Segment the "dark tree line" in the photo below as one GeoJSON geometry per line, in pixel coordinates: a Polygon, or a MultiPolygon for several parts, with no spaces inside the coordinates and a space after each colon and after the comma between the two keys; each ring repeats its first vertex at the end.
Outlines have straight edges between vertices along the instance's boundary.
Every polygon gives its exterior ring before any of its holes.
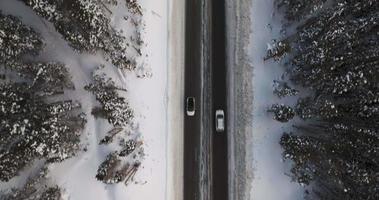
{"type": "Polygon", "coordinates": [[[46,168],[42,168],[37,175],[31,176],[23,187],[16,189],[12,189],[10,192],[0,193],[0,199],[3,200],[61,200],[62,198],[62,193],[61,189],[57,186],[51,186],[53,187],[48,186],[47,182],[46,181],[46,168]]]}
{"type": "Polygon", "coordinates": [[[58,94],[62,94],[65,89],[73,89],[68,71],[64,65],[59,63],[23,62],[23,56],[32,54],[36,55],[43,47],[43,41],[39,35],[30,28],[22,24],[17,18],[0,14],[0,53],[1,57],[0,64],[0,70],[3,74],[5,78],[0,81],[0,181],[8,181],[14,177],[27,166],[37,159],[44,159],[48,162],[54,162],[61,161],[74,155],[79,148],[79,141],[80,133],[85,121],[80,114],[80,104],[71,100],[63,101],[47,101],[47,97],[51,97],[58,94]]]}
{"type": "Polygon", "coordinates": [[[14,83],[10,84],[0,84],[0,130],[1,134],[0,139],[0,180],[7,181],[17,175],[19,171],[36,159],[46,159],[51,162],[60,161],[72,156],[79,148],[79,141],[80,131],[83,125],[83,121],[79,116],[70,114],[72,111],[79,108],[79,105],[72,102],[73,101],[47,103],[33,93],[33,92],[26,83],[14,83]]]}
{"type": "MultiPolygon", "coordinates": [[[[113,64],[122,69],[127,69],[131,70],[135,68],[135,61],[128,53],[128,49],[131,44],[127,43],[126,39],[110,25],[109,15],[111,14],[109,9],[107,8],[107,4],[117,4],[117,1],[113,0],[109,1],[85,0],[22,0],[36,12],[37,14],[51,22],[59,33],[66,39],[73,48],[79,51],[86,51],[94,54],[97,51],[103,51],[106,56],[110,59],[113,64]]],[[[136,1],[126,1],[129,9],[133,12],[141,12],[141,8],[136,1]]],[[[135,46],[139,46],[138,43],[132,45],[135,46]]]]}
{"type": "MultiPolygon", "coordinates": [[[[337,199],[366,200],[379,199],[379,31],[379,0],[314,0],[310,1],[296,0],[277,0],[276,5],[284,12],[289,24],[297,24],[297,32],[282,41],[288,43],[290,47],[284,50],[290,51],[289,62],[289,78],[296,85],[304,87],[310,91],[312,95],[299,99],[294,109],[297,116],[308,121],[308,125],[297,126],[296,133],[285,133],[282,137],[280,142],[284,149],[284,157],[294,161],[292,173],[294,179],[303,184],[312,185],[306,198],[313,199],[331,200],[337,199]]],[[[281,45],[276,45],[278,49],[271,50],[267,56],[275,58],[275,51],[282,56],[281,45]]]]}
{"type": "Polygon", "coordinates": [[[24,26],[16,17],[10,16],[5,16],[0,12],[0,63],[5,63],[14,61],[18,59],[25,54],[31,54],[36,55],[43,47],[43,42],[39,35],[33,30],[29,27],[24,26]]]}

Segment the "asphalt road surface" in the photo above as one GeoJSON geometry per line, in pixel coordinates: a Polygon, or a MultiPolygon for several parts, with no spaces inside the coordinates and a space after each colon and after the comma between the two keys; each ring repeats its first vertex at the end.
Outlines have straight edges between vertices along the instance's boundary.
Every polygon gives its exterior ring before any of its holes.
{"type": "Polygon", "coordinates": [[[225,131],[220,133],[215,131],[215,110],[223,109],[227,118],[226,96],[225,25],[225,4],[224,0],[192,0],[186,2],[186,16],[185,83],[185,99],[188,97],[195,97],[196,101],[196,111],[195,116],[185,116],[184,127],[184,200],[197,200],[199,199],[228,200],[228,167],[226,121],[225,122],[225,131]],[[206,178],[200,176],[204,169],[207,174],[206,178]],[[208,155],[209,159],[204,159],[203,153],[208,155]],[[204,187],[210,195],[204,195],[204,187]],[[209,44],[211,48],[203,48],[209,44]],[[203,142],[209,140],[209,142],[203,142]]]}
{"type": "Polygon", "coordinates": [[[184,200],[196,200],[200,198],[200,177],[199,173],[200,169],[199,159],[200,149],[200,138],[201,122],[200,114],[201,76],[201,43],[202,39],[201,22],[201,5],[202,0],[193,0],[189,1],[186,1],[186,20],[185,63],[185,101],[187,97],[195,97],[195,116],[185,116],[184,125],[184,200]]]}
{"type": "MultiPolygon", "coordinates": [[[[212,199],[217,200],[228,200],[228,156],[227,133],[226,121],[228,116],[226,98],[227,100],[226,75],[226,49],[225,42],[226,44],[225,31],[225,0],[212,0],[212,29],[211,33],[212,37],[212,62],[211,66],[212,84],[212,88],[213,118],[214,118],[214,113],[219,109],[223,110],[225,114],[225,132],[216,132],[214,128],[212,129],[211,150],[212,157],[211,161],[212,173],[212,182],[211,189],[212,199]]],[[[215,125],[215,120],[213,119],[213,128],[215,125]]]]}

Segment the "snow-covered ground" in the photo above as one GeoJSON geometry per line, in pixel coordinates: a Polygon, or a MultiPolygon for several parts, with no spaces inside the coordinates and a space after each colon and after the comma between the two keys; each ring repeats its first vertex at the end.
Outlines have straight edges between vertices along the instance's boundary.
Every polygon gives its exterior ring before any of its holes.
{"type": "Polygon", "coordinates": [[[281,23],[278,14],[273,15],[274,9],[273,0],[252,0],[252,6],[251,17],[252,25],[251,44],[249,53],[254,70],[253,83],[254,90],[253,113],[253,148],[252,146],[254,161],[254,177],[251,192],[252,199],[257,200],[290,200],[303,199],[303,189],[299,184],[292,182],[290,177],[285,174],[289,174],[290,163],[282,161],[282,149],[279,143],[282,132],[290,130],[290,124],[284,124],[273,120],[271,115],[266,112],[267,108],[275,103],[284,102],[291,103],[292,98],[279,100],[272,92],[273,80],[280,80],[283,70],[282,63],[277,63],[272,60],[264,61],[263,59],[266,53],[267,47],[272,41],[272,39],[276,39],[280,38],[281,23]]]}
{"type": "MultiPolygon", "coordinates": [[[[50,166],[49,176],[52,182],[63,188],[65,195],[65,199],[76,200],[92,199],[107,200],[132,199],[156,199],[160,200],[173,199],[177,200],[180,196],[182,189],[182,161],[181,156],[182,140],[180,122],[176,125],[169,123],[168,111],[175,116],[182,116],[178,110],[182,111],[180,98],[180,94],[171,91],[180,91],[182,86],[180,75],[175,76],[175,73],[181,74],[182,56],[183,52],[168,49],[168,45],[173,48],[180,48],[184,33],[182,25],[184,14],[184,5],[183,1],[149,0],[140,0],[144,13],[143,20],[145,27],[142,35],[145,43],[142,52],[146,57],[140,58],[137,72],[122,72],[111,66],[106,66],[105,70],[114,80],[116,84],[121,85],[127,89],[126,96],[135,112],[135,116],[133,128],[137,132],[141,134],[145,156],[141,167],[138,171],[133,182],[126,186],[122,183],[111,185],[106,185],[94,178],[98,167],[108,153],[115,149],[115,145],[103,146],[98,146],[99,141],[110,128],[106,123],[89,116],[82,143],[87,145],[87,151],[79,153],[76,157],[50,166]],[[137,73],[151,73],[151,77],[143,78],[138,78],[137,73]],[[177,31],[168,34],[169,27],[177,31]],[[177,83],[172,88],[167,85],[177,83]],[[177,94],[170,99],[168,95],[177,94]],[[169,65],[168,59],[174,63],[169,65]],[[169,110],[168,106],[176,107],[169,110]],[[176,18],[169,20],[168,16],[176,18]]],[[[93,55],[79,54],[73,51],[61,37],[54,30],[52,25],[42,20],[27,7],[19,1],[11,0],[0,0],[0,7],[3,13],[19,16],[24,23],[36,29],[45,39],[47,45],[41,56],[41,60],[57,60],[67,64],[73,76],[73,81],[77,89],[69,95],[81,101],[84,111],[89,114],[95,103],[94,97],[83,89],[84,85],[90,83],[91,79],[90,74],[94,67],[100,64],[111,65],[99,56],[93,55]]],[[[127,32],[127,27],[124,21],[119,19],[123,18],[122,9],[116,8],[112,25],[127,32]]],[[[6,185],[2,184],[2,189],[21,184],[26,180],[20,178],[16,178],[6,185]]]]}
{"type": "Polygon", "coordinates": [[[185,21],[185,0],[169,0],[168,17],[168,89],[167,87],[168,93],[167,101],[168,107],[168,133],[167,155],[167,174],[166,200],[183,200],[183,176],[184,168],[183,164],[184,160],[183,158],[184,152],[184,134],[183,130],[184,120],[184,71],[185,67],[184,67],[185,21]]]}
{"type": "Polygon", "coordinates": [[[140,129],[143,136],[144,146],[146,157],[143,163],[143,167],[138,173],[136,177],[142,183],[129,185],[125,191],[125,187],[118,191],[119,196],[113,199],[166,199],[166,170],[167,154],[166,150],[167,142],[167,132],[168,128],[167,123],[167,52],[168,26],[167,22],[168,6],[168,2],[163,0],[153,1],[145,0],[140,2],[145,12],[144,20],[146,24],[146,28],[144,36],[144,40],[147,44],[146,49],[148,56],[145,60],[147,66],[151,68],[152,72],[151,78],[143,79],[136,78],[136,76],[127,76],[128,93],[128,95],[131,100],[131,106],[138,111],[140,115],[138,121],[140,125],[140,129]]]}
{"type": "Polygon", "coordinates": [[[252,78],[253,70],[247,50],[250,46],[251,21],[250,17],[251,7],[251,0],[242,0],[238,1],[232,0],[226,0],[226,23],[227,39],[226,43],[227,49],[227,58],[228,71],[227,84],[229,85],[228,92],[228,113],[230,113],[228,119],[228,131],[229,183],[229,195],[230,199],[251,199],[250,192],[253,175],[253,158],[251,149],[252,145],[252,115],[253,93],[252,78]]]}

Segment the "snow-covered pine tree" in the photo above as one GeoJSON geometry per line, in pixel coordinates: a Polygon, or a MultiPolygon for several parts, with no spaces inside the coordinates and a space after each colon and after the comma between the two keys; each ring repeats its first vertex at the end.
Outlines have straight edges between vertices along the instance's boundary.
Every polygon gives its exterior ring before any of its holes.
{"type": "Polygon", "coordinates": [[[299,127],[300,132],[306,133],[305,135],[291,134],[283,134],[280,144],[285,148],[283,154],[286,159],[291,159],[294,163],[293,167],[291,171],[295,180],[302,184],[306,185],[313,183],[312,191],[309,195],[311,199],[355,199],[359,200],[374,199],[378,198],[378,184],[377,175],[378,171],[377,164],[379,161],[378,153],[379,147],[379,141],[377,137],[370,132],[363,132],[353,128],[342,129],[331,127],[328,125],[299,127]]]}
{"type": "Polygon", "coordinates": [[[30,164],[36,159],[44,159],[50,162],[60,161],[65,159],[74,155],[79,148],[79,137],[85,121],[79,114],[80,105],[72,100],[63,101],[54,101],[50,98],[48,102],[45,97],[50,97],[57,93],[62,93],[64,89],[72,89],[72,84],[67,70],[63,64],[57,63],[48,63],[34,62],[23,63],[23,59],[24,55],[36,55],[43,47],[43,43],[41,38],[35,31],[21,23],[16,17],[0,15],[0,43],[2,48],[0,48],[0,67],[9,73],[4,75],[6,80],[0,80],[0,181],[7,181],[14,177],[26,166],[30,164]],[[18,73],[18,78],[13,75],[18,73]]]}
{"type": "Polygon", "coordinates": [[[126,2],[126,4],[129,10],[131,10],[132,13],[142,15],[142,9],[140,5],[138,4],[137,0],[125,0],[126,2]]]}
{"type": "Polygon", "coordinates": [[[48,186],[46,178],[47,168],[43,167],[39,172],[28,177],[26,183],[20,188],[14,188],[9,191],[0,194],[0,199],[3,200],[62,200],[62,193],[61,189],[57,186],[48,186]]]}
{"type": "Polygon", "coordinates": [[[122,69],[127,69],[131,70],[135,68],[135,61],[128,55],[127,50],[129,45],[123,36],[110,26],[109,14],[106,13],[110,11],[105,7],[106,5],[102,1],[92,0],[22,0],[28,5],[38,14],[53,23],[58,32],[65,38],[74,49],[81,51],[86,51],[94,54],[97,51],[101,51],[110,59],[113,64],[122,69]]]}
{"type": "Polygon", "coordinates": [[[356,1],[344,0],[316,1],[289,1],[284,1],[286,16],[290,24],[295,20],[309,16],[298,25],[296,34],[289,36],[291,49],[290,66],[291,70],[289,74],[291,81],[309,90],[310,95],[299,100],[295,108],[297,114],[304,119],[310,119],[312,124],[304,125],[298,128],[296,133],[283,135],[280,142],[284,149],[284,157],[295,161],[292,170],[294,179],[303,184],[312,184],[311,190],[308,194],[309,199],[341,199],[370,200],[379,199],[379,87],[378,83],[379,77],[379,1],[375,0],[356,1]],[[314,12],[324,2],[329,5],[314,12]]]}
{"type": "Polygon", "coordinates": [[[118,94],[118,90],[120,90],[110,78],[106,78],[105,74],[94,74],[93,78],[94,82],[86,86],[85,85],[85,89],[93,93],[98,101],[99,101],[102,107],[94,110],[99,116],[103,116],[108,119],[108,122],[114,126],[123,126],[128,125],[130,121],[133,117],[133,111],[124,97],[122,97],[118,94]]]}
{"type": "Polygon", "coordinates": [[[119,170],[121,164],[121,160],[118,157],[118,153],[116,152],[114,152],[107,155],[106,159],[102,162],[98,169],[96,176],[96,179],[103,182],[108,184],[115,183],[122,181],[115,176],[117,171],[119,170]]]}
{"type": "Polygon", "coordinates": [[[132,163],[127,162],[123,163],[118,154],[118,152],[113,152],[109,154],[108,154],[106,158],[101,164],[98,169],[96,177],[96,179],[103,182],[103,183],[110,184],[122,182],[124,181],[125,184],[128,184],[130,180],[131,181],[139,167],[140,167],[140,162],[136,161],[132,163]]]}
{"type": "Polygon", "coordinates": [[[73,83],[71,81],[71,77],[68,70],[64,64],[60,63],[50,62],[51,63],[35,62],[22,63],[16,62],[10,62],[4,66],[7,69],[12,71],[17,72],[17,75],[29,82],[31,88],[42,96],[55,94],[62,93],[64,89],[74,89],[73,83]]]}
{"type": "Polygon", "coordinates": [[[267,111],[274,113],[274,119],[280,122],[287,122],[291,120],[295,115],[295,110],[289,106],[282,104],[275,104],[271,106],[271,108],[267,111]]]}
{"type": "Polygon", "coordinates": [[[275,3],[277,7],[283,9],[285,13],[285,16],[290,20],[299,20],[305,17],[306,17],[322,8],[324,4],[328,0],[276,0],[275,3]]]}
{"type": "Polygon", "coordinates": [[[51,162],[60,161],[65,159],[74,155],[79,148],[79,140],[80,132],[83,127],[84,121],[80,116],[71,113],[80,107],[80,105],[71,101],[63,101],[51,103],[46,103],[30,89],[30,85],[23,83],[11,83],[7,84],[0,84],[0,175],[0,180],[7,181],[17,175],[20,170],[36,158],[44,158],[51,162]]]}
{"type": "Polygon", "coordinates": [[[282,98],[290,96],[296,96],[299,92],[299,91],[290,87],[287,82],[274,80],[273,83],[273,85],[274,91],[272,92],[280,98],[282,98]]]}
{"type": "Polygon", "coordinates": [[[3,15],[0,11],[0,64],[3,64],[7,62],[17,60],[22,56],[26,54],[37,54],[43,47],[43,43],[40,35],[30,28],[22,24],[20,20],[15,17],[7,15],[3,15]]]}

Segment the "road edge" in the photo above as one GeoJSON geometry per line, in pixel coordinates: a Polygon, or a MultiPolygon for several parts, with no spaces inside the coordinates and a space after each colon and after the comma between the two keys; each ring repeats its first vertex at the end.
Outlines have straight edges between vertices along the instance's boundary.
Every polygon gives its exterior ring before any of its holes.
{"type": "Polygon", "coordinates": [[[251,199],[250,191],[252,186],[253,175],[252,136],[252,129],[253,119],[252,115],[253,105],[253,87],[252,83],[253,69],[248,57],[248,52],[250,47],[251,27],[251,14],[252,0],[246,0],[236,1],[232,0],[226,0],[226,27],[227,41],[226,45],[227,51],[227,83],[229,87],[227,100],[229,117],[228,124],[228,142],[229,150],[228,154],[229,160],[229,200],[247,200],[251,199]]]}
{"type": "Polygon", "coordinates": [[[167,118],[167,124],[168,128],[166,153],[167,157],[166,177],[166,200],[183,200],[184,180],[183,169],[184,143],[184,110],[183,106],[184,98],[184,85],[185,53],[185,0],[170,0],[168,4],[168,59],[167,102],[167,107],[168,111],[167,118]]]}

